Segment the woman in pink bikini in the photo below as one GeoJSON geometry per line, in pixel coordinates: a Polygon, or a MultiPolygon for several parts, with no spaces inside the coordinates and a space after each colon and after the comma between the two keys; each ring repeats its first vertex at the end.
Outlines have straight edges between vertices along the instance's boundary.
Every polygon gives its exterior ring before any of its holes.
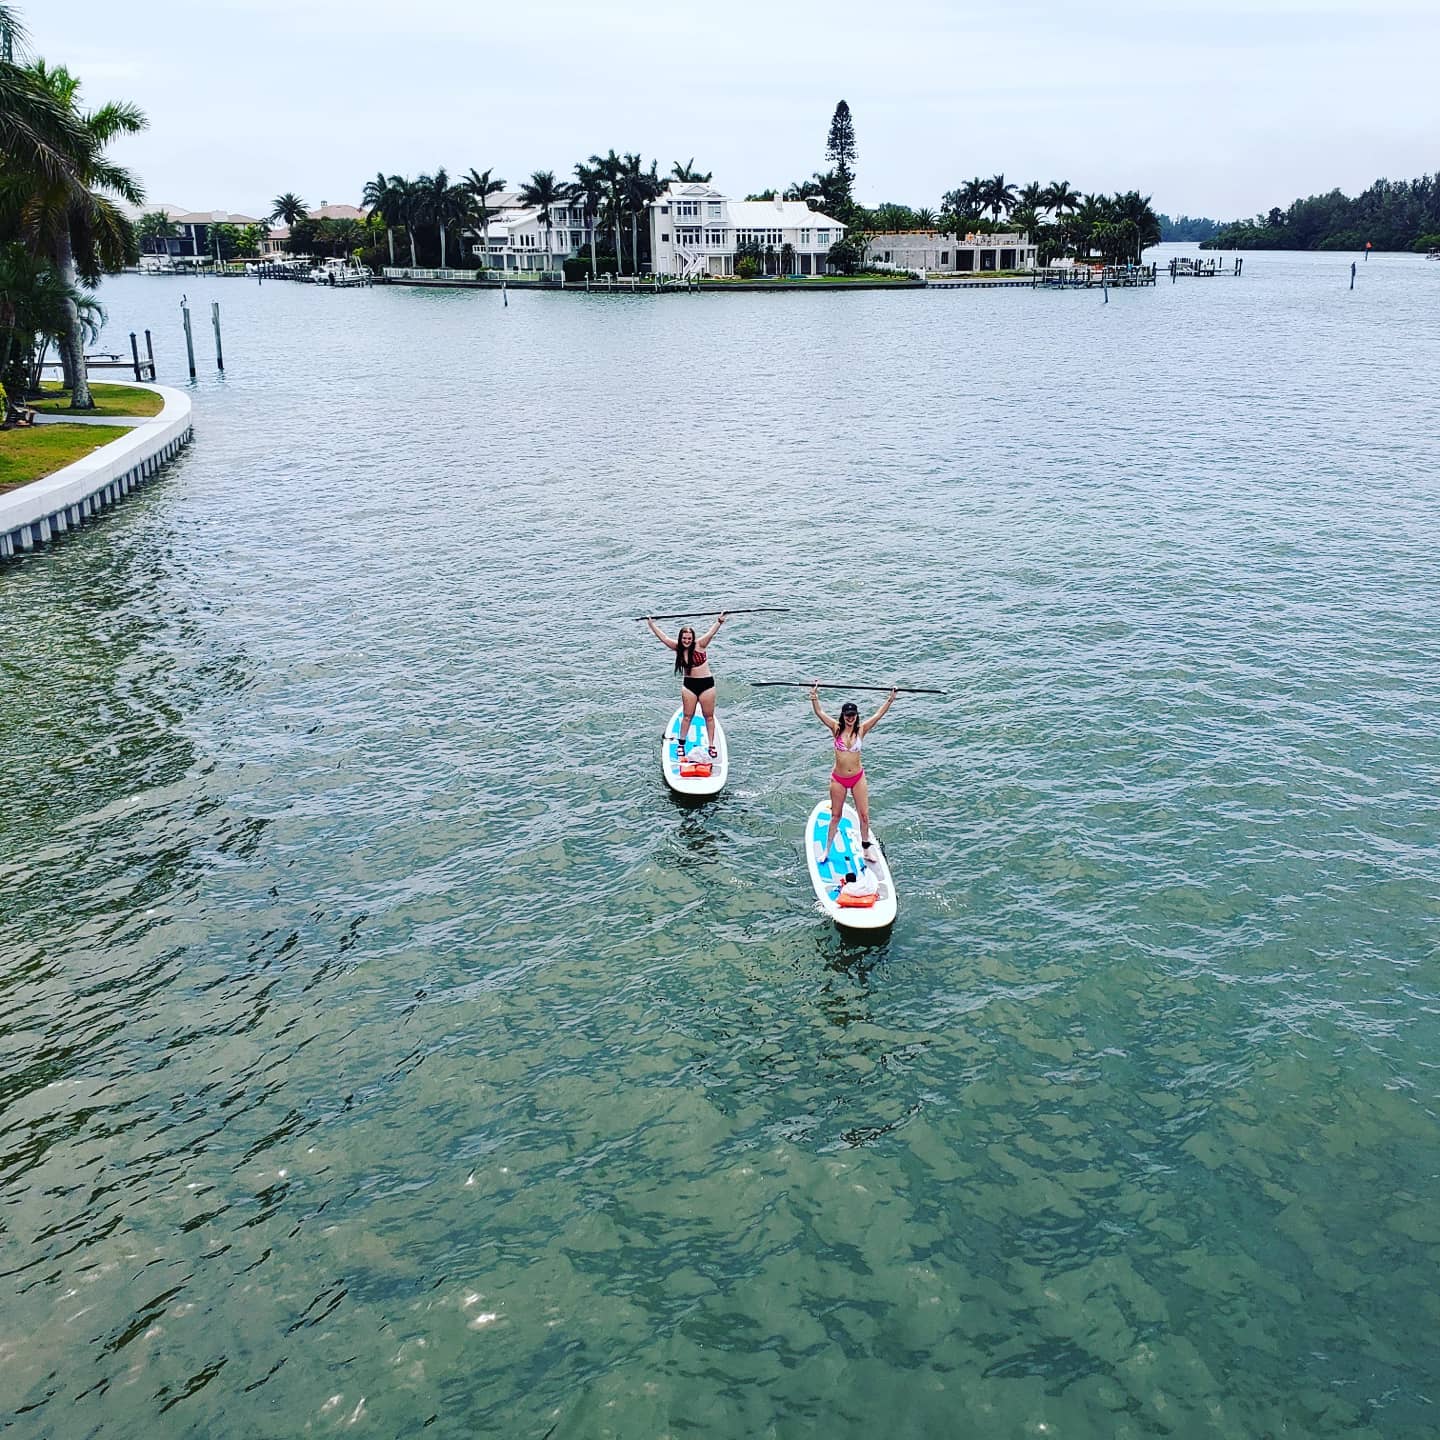
{"type": "Polygon", "coordinates": [[[708,649],[728,616],[722,611],[711,628],[697,640],[694,628],[688,625],[682,627],[674,640],[665,635],[650,617],[645,617],[645,623],[662,643],[675,654],[675,671],[682,676],[682,703],[683,713],[680,728],[682,758],[684,750],[683,738],[687,735],[697,704],[704,718],[710,761],[717,759],[715,707],[716,697],[714,677],[708,661],[708,649]]]}
{"type": "Polygon", "coordinates": [[[868,792],[861,755],[863,740],[890,708],[898,692],[894,689],[875,713],[862,722],[855,702],[846,702],[841,706],[839,721],[824,712],[818,699],[818,686],[812,684],[810,698],[814,713],[832,734],[835,754],[829,789],[831,810],[829,828],[823,853],[817,858],[823,860],[833,844],[839,825],[846,793],[852,796],[859,816],[863,847],[869,847],[872,841],[868,805],[868,792]]]}

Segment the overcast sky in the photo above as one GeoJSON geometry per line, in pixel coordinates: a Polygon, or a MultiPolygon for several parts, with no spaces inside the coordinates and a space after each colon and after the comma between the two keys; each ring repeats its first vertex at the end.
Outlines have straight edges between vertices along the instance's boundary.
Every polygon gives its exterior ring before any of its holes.
{"type": "Polygon", "coordinates": [[[225,0],[126,6],[106,0],[14,0],[39,54],[80,74],[87,104],[128,97],[148,112],[150,129],[115,152],[141,176],[153,201],[261,215],[278,192],[292,189],[310,203],[354,201],[372,174],[493,168],[512,183],[541,168],[568,175],[576,161],[612,147],[669,163],[691,157],[735,196],[802,178],[822,166],[826,129],[837,98],[850,102],[859,142],[858,198],[937,206],[941,193],[974,174],[1069,182],[1083,190],[1142,189],[1159,210],[1233,218],[1336,186],[1352,194],[1380,175],[1403,179],[1440,168],[1440,0],[1201,0],[1188,4],[1042,0],[756,3],[680,6],[672,0],[527,0],[527,4],[442,0],[225,0]]]}

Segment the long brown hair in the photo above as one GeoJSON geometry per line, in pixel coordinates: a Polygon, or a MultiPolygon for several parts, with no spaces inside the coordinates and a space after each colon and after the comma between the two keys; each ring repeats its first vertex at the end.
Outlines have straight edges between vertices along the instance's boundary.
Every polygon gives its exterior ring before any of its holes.
{"type": "Polygon", "coordinates": [[[687,673],[692,668],[696,637],[694,627],[684,626],[677,633],[677,642],[675,654],[675,673],[687,673]],[[688,632],[692,638],[687,646],[683,641],[683,637],[688,632]]]}
{"type": "Polygon", "coordinates": [[[847,734],[847,720],[849,723],[849,733],[854,735],[858,740],[860,732],[860,721],[858,707],[855,702],[846,702],[842,705],[836,733],[837,739],[844,741],[847,734]]]}

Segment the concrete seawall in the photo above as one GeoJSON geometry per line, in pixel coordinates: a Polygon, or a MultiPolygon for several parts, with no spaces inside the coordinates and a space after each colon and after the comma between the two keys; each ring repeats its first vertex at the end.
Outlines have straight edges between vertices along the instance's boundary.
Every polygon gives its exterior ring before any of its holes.
{"type": "Polygon", "coordinates": [[[167,386],[139,386],[164,397],[163,409],[121,437],[47,477],[0,495],[0,561],[31,551],[102,513],[146,483],[192,438],[191,401],[186,394],[167,386]]]}

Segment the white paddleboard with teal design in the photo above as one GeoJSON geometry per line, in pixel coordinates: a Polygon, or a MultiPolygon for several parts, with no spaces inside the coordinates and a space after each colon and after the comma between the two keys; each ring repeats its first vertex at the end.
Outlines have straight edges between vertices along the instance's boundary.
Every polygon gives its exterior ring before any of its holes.
{"type": "Polygon", "coordinates": [[[850,804],[844,806],[834,842],[824,860],[817,859],[817,852],[825,842],[831,816],[830,802],[826,797],[811,812],[804,836],[804,848],[811,881],[820,905],[836,924],[846,928],[876,930],[891,926],[897,917],[898,903],[892,875],[877,838],[873,836],[868,859],[862,854],[859,818],[850,804]],[[874,904],[844,905],[840,903],[840,889],[848,871],[862,877],[869,870],[879,882],[874,904]]]}
{"type": "Polygon", "coordinates": [[[684,709],[678,707],[672,716],[664,736],[661,749],[661,768],[665,781],[676,793],[693,796],[707,796],[717,794],[725,785],[728,773],[728,749],[723,725],[717,722],[715,744],[717,756],[712,759],[708,753],[708,741],[702,715],[697,707],[686,736],[683,757],[679,743],[679,731],[684,709]]]}

